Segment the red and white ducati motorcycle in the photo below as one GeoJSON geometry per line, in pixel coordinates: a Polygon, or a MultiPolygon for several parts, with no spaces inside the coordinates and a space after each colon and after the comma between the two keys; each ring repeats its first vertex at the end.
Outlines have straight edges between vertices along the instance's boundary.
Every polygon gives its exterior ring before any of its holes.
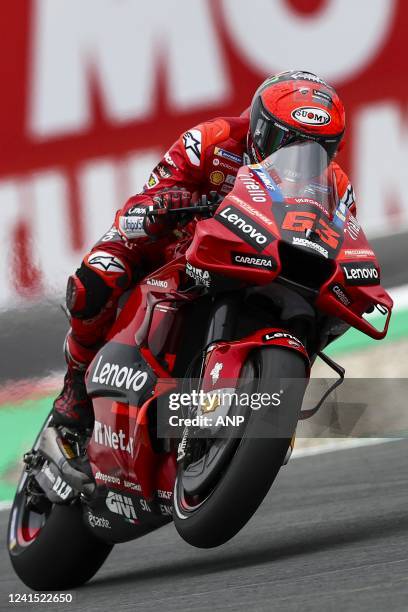
{"type": "Polygon", "coordinates": [[[25,455],[26,469],[21,478],[11,512],[8,536],[10,558],[17,574],[31,588],[43,590],[74,588],[88,581],[102,565],[114,544],[134,539],[173,520],[182,539],[197,547],[219,546],[234,536],[257,510],[289,454],[314,358],[320,355],[343,377],[344,371],[321,351],[350,325],[378,340],[386,336],[393,300],[380,285],[380,266],[358,223],[338,197],[326,152],[316,143],[306,142],[281,149],[261,164],[241,167],[233,191],[218,205],[204,199],[196,207],[167,213],[180,215],[185,236],[169,254],[168,263],[132,288],[105,343],[87,372],[87,388],[94,405],[95,425],[85,438],[45,423],[32,450],[25,455]],[[168,409],[170,394],[180,389],[180,379],[192,391],[201,392],[201,402],[182,408],[179,429],[172,431],[168,409]],[[257,411],[236,401],[223,402],[224,390],[241,392],[243,388],[251,394],[266,394],[279,399],[268,407],[257,411]],[[220,415],[240,424],[238,428],[227,427],[223,434],[193,418],[220,415]],[[383,330],[376,330],[364,316],[376,307],[387,317],[383,330]]]}

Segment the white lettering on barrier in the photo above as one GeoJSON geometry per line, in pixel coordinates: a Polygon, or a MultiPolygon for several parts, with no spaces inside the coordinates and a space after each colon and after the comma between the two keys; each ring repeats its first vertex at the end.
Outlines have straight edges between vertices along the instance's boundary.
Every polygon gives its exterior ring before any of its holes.
{"type": "Polygon", "coordinates": [[[221,0],[225,23],[231,35],[242,54],[260,73],[271,74],[299,65],[299,58],[302,57],[302,66],[311,66],[313,71],[330,81],[345,81],[364,68],[377,54],[389,31],[397,5],[396,0],[370,0],[368,9],[367,3],[353,0],[330,0],[325,4],[325,8],[305,18],[296,13],[285,0],[251,0],[221,0]],[[338,40],[339,33],[353,44],[333,44],[333,40],[338,40]]]}
{"type": "Polygon", "coordinates": [[[171,105],[179,109],[189,109],[226,101],[230,92],[230,82],[225,68],[220,44],[207,0],[179,0],[175,3],[159,0],[153,3],[138,2],[134,0],[72,0],[65,2],[50,0],[38,0],[33,3],[34,23],[32,54],[33,60],[29,122],[29,130],[39,138],[47,138],[52,135],[80,131],[89,127],[92,118],[90,69],[94,74],[106,114],[111,120],[121,123],[146,117],[155,113],[154,92],[159,61],[163,61],[167,71],[168,97],[171,105]]]}
{"type": "Polygon", "coordinates": [[[406,183],[406,169],[408,165],[408,131],[407,114],[401,110],[400,105],[389,103],[381,103],[364,107],[356,116],[354,122],[354,171],[357,197],[358,217],[365,232],[373,234],[386,233],[408,225],[408,191],[406,183]]]}

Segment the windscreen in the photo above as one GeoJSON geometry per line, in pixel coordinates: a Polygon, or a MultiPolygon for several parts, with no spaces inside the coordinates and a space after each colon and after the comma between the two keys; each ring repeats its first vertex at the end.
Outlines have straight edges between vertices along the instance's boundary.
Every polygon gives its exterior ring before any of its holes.
{"type": "Polygon", "coordinates": [[[338,201],[336,182],[333,169],[330,163],[330,158],[325,150],[319,143],[311,141],[296,143],[283,147],[264,160],[260,165],[280,190],[285,199],[296,198],[306,198],[318,202],[332,217],[338,201]]]}

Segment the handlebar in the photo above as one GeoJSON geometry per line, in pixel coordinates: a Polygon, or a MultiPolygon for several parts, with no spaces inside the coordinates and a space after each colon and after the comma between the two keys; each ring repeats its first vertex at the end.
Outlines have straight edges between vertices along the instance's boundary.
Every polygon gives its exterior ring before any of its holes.
{"type": "Polygon", "coordinates": [[[192,213],[214,213],[224,198],[213,192],[210,193],[210,198],[206,195],[200,196],[201,204],[199,204],[192,206],[177,208],[160,207],[159,205],[152,205],[147,208],[146,214],[149,218],[153,219],[160,216],[170,214],[175,216],[179,214],[192,213]]]}

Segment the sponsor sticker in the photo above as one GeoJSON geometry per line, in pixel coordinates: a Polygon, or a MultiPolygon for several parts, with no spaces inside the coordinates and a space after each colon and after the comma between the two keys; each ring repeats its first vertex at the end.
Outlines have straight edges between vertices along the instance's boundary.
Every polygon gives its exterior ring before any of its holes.
{"type": "Polygon", "coordinates": [[[292,111],[291,115],[293,119],[299,123],[306,125],[319,126],[323,126],[327,125],[331,122],[331,118],[330,114],[326,111],[322,109],[315,107],[308,107],[300,107],[292,111]]]}
{"type": "Polygon", "coordinates": [[[186,265],[185,271],[187,275],[195,280],[199,283],[207,287],[210,287],[211,281],[210,273],[206,270],[192,266],[191,264],[187,262],[186,265]]]}
{"type": "Polygon", "coordinates": [[[307,198],[294,198],[294,202],[298,204],[310,204],[319,208],[326,216],[330,216],[329,213],[323,205],[317,201],[313,199],[307,198]]]}
{"type": "Polygon", "coordinates": [[[168,505],[163,504],[159,504],[159,507],[162,515],[165,516],[172,516],[172,507],[168,505]]]}
{"type": "Polygon", "coordinates": [[[108,242],[120,239],[120,235],[118,230],[113,226],[105,233],[101,239],[101,242],[108,242]]]}
{"type": "Polygon", "coordinates": [[[93,267],[100,270],[107,272],[122,273],[126,271],[125,267],[120,259],[103,251],[97,251],[88,256],[88,264],[93,267]]]}
{"type": "Polygon", "coordinates": [[[65,482],[60,476],[57,476],[55,481],[52,487],[52,489],[62,500],[66,500],[72,492],[73,491],[72,487],[65,482]]]}
{"type": "Polygon", "coordinates": [[[52,472],[48,463],[45,463],[42,468],[41,471],[48,479],[50,482],[55,483],[56,479],[56,475],[52,472]]]}
{"type": "Polygon", "coordinates": [[[215,155],[228,160],[237,164],[240,165],[242,164],[242,157],[234,153],[218,147],[215,147],[214,151],[215,155]]]}
{"type": "Polygon", "coordinates": [[[316,99],[322,104],[326,106],[327,108],[331,108],[333,104],[333,102],[332,98],[328,93],[315,89],[313,89],[312,97],[316,99]]]}
{"type": "Polygon", "coordinates": [[[212,171],[210,175],[210,182],[215,185],[219,185],[224,182],[225,178],[225,176],[223,172],[219,171],[212,171]]]}
{"type": "Polygon", "coordinates": [[[126,237],[131,239],[140,236],[146,235],[144,227],[145,216],[134,216],[128,213],[124,216],[119,216],[119,226],[122,232],[126,237]]]}
{"type": "Polygon", "coordinates": [[[351,286],[355,285],[363,286],[378,285],[380,281],[380,272],[373,262],[353,262],[341,264],[346,284],[351,286]]]}
{"type": "Polygon", "coordinates": [[[259,183],[251,176],[238,176],[244,185],[247,190],[251,200],[255,203],[264,203],[268,202],[268,198],[266,193],[259,183]]]}
{"type": "Polygon", "coordinates": [[[159,180],[157,176],[154,172],[152,172],[146,184],[146,188],[149,189],[153,188],[154,187],[159,184],[159,180]]]}
{"type": "Polygon", "coordinates": [[[123,516],[127,519],[133,522],[137,519],[137,517],[133,503],[131,498],[128,497],[121,494],[110,491],[106,499],[106,505],[110,512],[123,516]]]}
{"type": "Polygon", "coordinates": [[[261,212],[261,211],[234,195],[231,195],[230,198],[232,200],[252,215],[258,217],[264,223],[269,226],[275,226],[274,221],[261,212]]]}
{"type": "Polygon", "coordinates": [[[95,479],[98,480],[102,481],[106,483],[111,483],[119,485],[121,484],[121,479],[113,475],[103,473],[99,471],[95,474],[95,479]]]}
{"type": "Polygon", "coordinates": [[[278,339],[287,339],[291,341],[291,343],[296,343],[296,345],[304,347],[303,346],[303,344],[298,338],[291,334],[287,332],[270,332],[272,333],[268,333],[263,337],[263,341],[266,342],[278,339]]]}
{"type": "Polygon", "coordinates": [[[272,257],[264,255],[264,256],[249,255],[247,254],[236,252],[231,253],[232,262],[237,265],[246,267],[262,269],[269,270],[277,270],[277,264],[276,260],[272,257]]]}
{"type": "Polygon", "coordinates": [[[251,218],[237,208],[232,206],[228,206],[214,217],[232,232],[241,238],[256,250],[260,252],[264,250],[275,238],[264,228],[251,218]]]}
{"type": "Polygon", "coordinates": [[[151,512],[151,509],[148,503],[144,499],[140,499],[140,505],[143,511],[147,512],[151,512]]]}
{"type": "Polygon", "coordinates": [[[137,216],[144,215],[146,211],[146,207],[134,206],[132,207],[126,211],[126,214],[130,216],[137,216]]]}
{"type": "Polygon", "coordinates": [[[102,528],[111,529],[111,526],[109,520],[103,517],[102,517],[95,515],[90,511],[88,511],[88,521],[90,526],[94,528],[102,528]]]}
{"type": "Polygon", "coordinates": [[[123,388],[127,390],[132,389],[136,392],[143,388],[148,378],[148,374],[141,370],[135,370],[131,367],[125,366],[120,367],[118,364],[107,362],[103,363],[104,359],[104,354],[100,355],[100,356],[93,373],[92,378],[92,382],[109,385],[118,389],[122,389],[123,388]]]}
{"type": "Polygon", "coordinates": [[[374,251],[370,249],[345,249],[344,251],[344,255],[348,257],[374,257],[375,255],[374,251]]]}
{"type": "Polygon", "coordinates": [[[347,285],[379,285],[380,281],[380,272],[374,263],[367,261],[368,262],[354,261],[356,262],[340,264],[343,270],[345,280],[347,285]]]}
{"type": "Polygon", "coordinates": [[[271,178],[267,173],[263,171],[262,167],[258,166],[260,167],[251,166],[251,168],[255,174],[261,181],[264,185],[270,194],[274,197],[276,196],[277,188],[271,178]]]}
{"type": "Polygon", "coordinates": [[[159,174],[163,179],[167,179],[171,177],[172,176],[172,172],[168,167],[163,164],[158,164],[156,168],[159,174]]]}
{"type": "Polygon", "coordinates": [[[141,485],[137,483],[132,482],[125,479],[123,481],[123,486],[128,489],[139,492],[141,491],[141,485]]]}
{"type": "Polygon", "coordinates": [[[217,362],[214,366],[210,373],[210,375],[212,379],[212,384],[215,385],[218,380],[220,376],[220,372],[222,371],[223,367],[223,363],[217,362]]]}
{"type": "Polygon", "coordinates": [[[292,240],[293,245],[297,246],[301,246],[307,248],[309,248],[315,251],[326,258],[328,258],[328,253],[327,249],[326,249],[319,244],[305,238],[295,237],[293,237],[292,240]]]}
{"type": "Polygon", "coordinates": [[[351,184],[348,184],[347,188],[343,196],[340,201],[340,204],[344,204],[347,208],[350,208],[355,202],[355,197],[354,190],[351,184]]]}
{"type": "Polygon", "coordinates": [[[356,241],[358,238],[360,230],[360,226],[355,218],[350,214],[344,231],[349,235],[352,240],[356,241]]]}
{"type": "Polygon", "coordinates": [[[322,84],[327,86],[328,85],[324,80],[313,74],[308,72],[298,71],[290,75],[290,78],[295,79],[295,80],[300,79],[309,81],[322,84]]]}
{"type": "Polygon", "coordinates": [[[170,154],[169,151],[167,151],[164,156],[164,159],[168,165],[174,168],[178,168],[177,167],[170,154]]]}
{"type": "Polygon", "coordinates": [[[201,153],[202,139],[201,131],[196,129],[192,129],[183,135],[183,142],[186,153],[192,165],[196,166],[200,166],[201,157],[201,153]]]}
{"type": "Polygon", "coordinates": [[[149,279],[146,281],[148,285],[155,286],[161,288],[167,288],[168,286],[168,281],[157,279],[149,279]]]}
{"type": "Polygon", "coordinates": [[[172,491],[161,490],[157,490],[157,494],[160,499],[168,500],[171,499],[172,495],[172,491]]]}
{"type": "Polygon", "coordinates": [[[346,306],[350,306],[352,302],[351,298],[348,296],[345,290],[341,285],[337,284],[333,284],[330,288],[332,292],[341,303],[346,306]]]}
{"type": "Polygon", "coordinates": [[[133,445],[134,441],[132,437],[127,438],[127,433],[121,429],[118,431],[113,430],[112,427],[105,424],[99,421],[95,421],[94,430],[94,441],[99,445],[126,452],[132,457],[134,450],[133,445]]]}

